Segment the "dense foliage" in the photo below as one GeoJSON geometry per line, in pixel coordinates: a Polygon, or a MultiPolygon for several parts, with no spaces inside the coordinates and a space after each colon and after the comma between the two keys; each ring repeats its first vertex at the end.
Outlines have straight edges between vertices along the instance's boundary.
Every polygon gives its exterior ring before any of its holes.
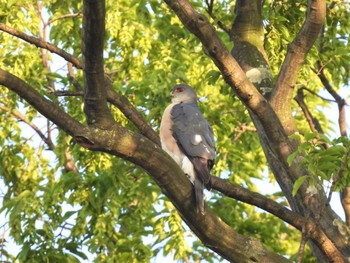
{"type": "MultiPolygon", "coordinates": [[[[105,153],[93,152],[83,148],[61,129],[45,118],[18,95],[0,86],[0,124],[1,232],[6,236],[1,245],[1,260],[28,262],[78,262],[84,259],[113,262],[146,262],[161,255],[170,256],[180,262],[211,262],[223,259],[202,244],[187,227],[172,204],[148,174],[139,167],[121,158],[105,153]],[[10,249],[14,242],[20,247],[17,254],[10,249]]],[[[169,102],[168,93],[173,84],[185,82],[194,87],[201,98],[200,108],[214,130],[217,141],[217,159],[213,174],[254,191],[268,194],[259,185],[276,184],[268,165],[247,109],[225,82],[219,71],[195,36],[188,31],[164,2],[156,0],[136,1],[119,0],[106,2],[105,72],[113,81],[113,88],[126,96],[157,132],[162,112],[169,102]]],[[[309,167],[310,175],[300,178],[295,185],[294,195],[305,180],[323,179],[326,187],[334,178],[334,169],[347,162],[349,143],[346,138],[332,140],[341,135],[334,129],[337,125],[333,116],[326,116],[322,109],[333,103],[318,96],[325,85],[319,77],[320,70],[336,93],[349,84],[349,4],[341,1],[328,3],[325,28],[310,51],[298,77],[297,88],[306,87],[304,99],[314,118],[318,119],[325,135],[320,139],[317,132],[310,135],[309,124],[298,104],[293,102],[293,114],[302,135],[295,136],[303,141],[297,153],[307,154],[303,164],[309,167]],[[322,148],[321,143],[330,143],[329,149],[322,148]]],[[[22,79],[74,118],[84,123],[82,88],[84,83],[82,70],[72,68],[59,57],[2,31],[0,35],[0,67],[22,79]]],[[[81,42],[82,38],[82,1],[31,0],[13,1],[0,0],[1,9],[0,22],[22,32],[53,44],[82,60],[81,42]]],[[[297,257],[301,233],[276,217],[255,207],[224,196],[221,192],[213,191],[208,193],[207,203],[225,222],[243,235],[257,238],[270,250],[293,259],[297,257]]],[[[290,1],[265,1],[262,9],[265,40],[264,45],[274,81],[278,75],[290,43],[299,31],[305,18],[306,2],[290,1]]],[[[192,1],[191,4],[215,26],[221,39],[228,48],[232,48],[229,30],[234,19],[235,1],[216,1],[209,13],[206,1],[192,1]]],[[[117,122],[131,130],[138,130],[116,107],[110,107],[117,122]]],[[[287,205],[284,195],[279,189],[267,195],[283,205],[287,205]]],[[[349,184],[345,175],[332,189],[338,191],[349,184]]],[[[304,256],[305,262],[315,262],[309,250],[304,256]]],[[[348,167],[342,168],[347,175],[348,167]]]]}

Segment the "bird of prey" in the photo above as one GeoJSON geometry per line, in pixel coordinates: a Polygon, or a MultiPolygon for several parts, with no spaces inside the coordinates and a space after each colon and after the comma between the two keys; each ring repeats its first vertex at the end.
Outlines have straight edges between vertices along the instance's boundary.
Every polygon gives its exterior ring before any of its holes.
{"type": "Polygon", "coordinates": [[[160,138],[162,147],[177,163],[188,177],[194,186],[197,210],[204,215],[204,201],[203,192],[205,186],[209,191],[211,187],[211,179],[210,171],[214,165],[215,155],[215,146],[213,130],[209,124],[202,115],[197,104],[197,96],[195,90],[191,87],[185,84],[180,84],[174,86],[171,90],[171,96],[172,102],[164,111],[160,127],[160,138]]]}

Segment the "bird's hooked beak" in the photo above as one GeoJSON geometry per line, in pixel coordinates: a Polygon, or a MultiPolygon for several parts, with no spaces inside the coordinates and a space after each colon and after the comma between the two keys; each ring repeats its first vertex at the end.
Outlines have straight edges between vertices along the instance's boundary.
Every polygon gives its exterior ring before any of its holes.
{"type": "Polygon", "coordinates": [[[173,98],[174,97],[174,93],[173,89],[170,93],[170,98],[173,98]]]}

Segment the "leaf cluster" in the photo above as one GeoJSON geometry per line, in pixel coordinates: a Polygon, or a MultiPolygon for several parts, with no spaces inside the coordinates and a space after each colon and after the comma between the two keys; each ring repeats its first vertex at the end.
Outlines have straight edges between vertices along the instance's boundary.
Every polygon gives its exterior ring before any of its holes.
{"type": "Polygon", "coordinates": [[[306,168],[308,172],[308,175],[301,176],[294,184],[293,192],[294,196],[302,184],[307,180],[310,186],[315,186],[315,184],[319,179],[323,182],[332,182],[333,186],[331,191],[339,191],[350,185],[350,164],[349,160],[350,142],[347,137],[341,137],[331,140],[327,136],[316,133],[307,133],[302,137],[299,135],[292,135],[291,137],[298,140],[302,139],[302,142],[296,151],[288,157],[288,163],[291,165],[296,158],[302,158],[299,168],[306,168]]]}

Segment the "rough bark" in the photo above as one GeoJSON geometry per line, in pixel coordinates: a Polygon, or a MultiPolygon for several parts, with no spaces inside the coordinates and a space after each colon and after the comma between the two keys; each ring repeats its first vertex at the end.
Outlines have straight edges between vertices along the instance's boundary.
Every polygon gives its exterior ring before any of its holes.
{"type": "Polygon", "coordinates": [[[271,104],[279,117],[288,135],[296,131],[296,126],[293,117],[292,118],[291,104],[294,89],[297,79],[299,71],[305,60],[307,54],[313,45],[321,30],[325,21],[326,11],[326,0],[308,0],[308,8],[305,21],[300,31],[292,43],[288,47],[287,54],[278,75],[271,100],[271,104]]]}
{"type": "Polygon", "coordinates": [[[86,116],[88,124],[103,129],[109,129],[114,123],[113,117],[107,105],[107,92],[105,87],[104,72],[104,61],[103,57],[105,28],[105,2],[103,1],[85,0],[83,10],[83,26],[82,47],[83,59],[84,81],[85,90],[84,101],[84,112],[86,116]]]}
{"type": "Polygon", "coordinates": [[[237,61],[242,69],[246,74],[248,78],[265,98],[269,99],[272,93],[272,75],[264,48],[264,30],[262,24],[262,2],[258,0],[253,0],[243,1],[241,0],[236,2],[235,12],[236,16],[231,29],[230,35],[234,43],[234,47],[231,52],[233,56],[237,61]]]}

